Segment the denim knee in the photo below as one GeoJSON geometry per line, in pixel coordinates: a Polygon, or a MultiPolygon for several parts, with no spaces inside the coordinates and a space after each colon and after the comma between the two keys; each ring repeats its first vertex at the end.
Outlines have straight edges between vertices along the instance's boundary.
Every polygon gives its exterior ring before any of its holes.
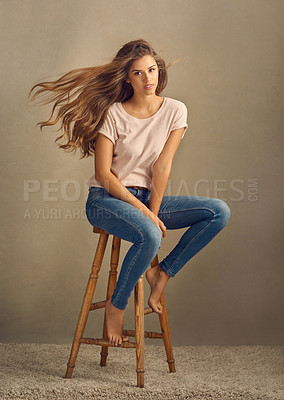
{"type": "Polygon", "coordinates": [[[153,222],[153,225],[150,229],[146,229],[142,231],[142,235],[145,248],[146,248],[149,253],[156,255],[157,252],[161,245],[161,241],[162,235],[160,230],[153,222]]]}
{"type": "Polygon", "coordinates": [[[222,225],[222,227],[225,227],[230,219],[231,213],[230,207],[228,206],[226,202],[220,199],[216,199],[217,201],[216,206],[214,211],[217,213],[222,225]]]}

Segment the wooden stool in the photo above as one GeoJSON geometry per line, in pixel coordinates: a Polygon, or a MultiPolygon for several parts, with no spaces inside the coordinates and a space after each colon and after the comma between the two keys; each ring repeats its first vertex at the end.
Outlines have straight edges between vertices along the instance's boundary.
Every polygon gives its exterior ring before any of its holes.
{"type": "MultiPolygon", "coordinates": [[[[172,347],[164,294],[161,297],[161,303],[164,311],[159,316],[161,329],[162,333],[150,332],[144,331],[144,316],[153,312],[151,307],[144,308],[144,298],[143,275],[139,279],[135,287],[134,292],[135,320],[135,330],[124,330],[123,334],[131,337],[135,337],[135,342],[125,342],[117,346],[113,345],[108,342],[106,326],[106,317],[104,316],[103,336],[102,339],[87,338],[83,336],[88,317],[90,311],[105,307],[107,300],[111,298],[115,288],[117,279],[117,269],[119,258],[121,239],[113,235],[112,248],[106,300],[92,303],[98,277],[109,236],[108,232],[93,226],[93,232],[101,234],[100,235],[92,267],[77,324],[66,372],[65,378],[71,378],[75,364],[79,349],[81,343],[98,345],[102,346],[100,365],[105,367],[108,354],[108,347],[136,348],[137,386],[143,389],[144,385],[144,338],[159,339],[163,339],[170,373],[175,371],[175,365],[173,356],[172,347]]],[[[158,264],[158,256],[157,254],[151,263],[151,268],[158,264]]]]}

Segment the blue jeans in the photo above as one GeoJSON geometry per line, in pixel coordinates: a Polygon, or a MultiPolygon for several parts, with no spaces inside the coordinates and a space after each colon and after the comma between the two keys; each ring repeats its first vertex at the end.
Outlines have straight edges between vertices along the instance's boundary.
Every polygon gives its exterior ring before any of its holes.
{"type": "MultiPolygon", "coordinates": [[[[103,229],[116,236],[133,244],[128,251],[123,261],[115,290],[110,302],[119,309],[125,309],[132,291],[139,278],[146,270],[157,253],[161,245],[162,234],[157,225],[134,206],[110,194],[105,188],[97,187],[90,187],[86,207],[86,216],[91,225],[103,229]]],[[[223,200],[215,198],[196,196],[163,196],[158,215],[168,230],[179,229],[188,227],[173,250],[159,263],[160,268],[172,277],[196,254],[212,240],[226,225],[230,217],[230,208],[223,200]]],[[[141,188],[137,189],[126,187],[131,193],[149,208],[150,190],[141,188]]]]}

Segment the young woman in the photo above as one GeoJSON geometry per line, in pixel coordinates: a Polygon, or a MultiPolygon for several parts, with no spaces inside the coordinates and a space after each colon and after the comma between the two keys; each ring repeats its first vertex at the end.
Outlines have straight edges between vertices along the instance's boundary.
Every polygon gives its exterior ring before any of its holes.
{"type": "Polygon", "coordinates": [[[131,293],[140,276],[146,271],[161,245],[161,239],[165,237],[167,229],[188,228],[172,251],[157,265],[146,272],[146,277],[151,289],[148,305],[157,313],[162,313],[160,298],[168,280],[175,275],[188,261],[211,241],[226,225],[230,217],[230,209],[224,201],[216,198],[192,196],[164,196],[175,153],[188,127],[187,120],[187,108],[183,102],[169,97],[162,97],[161,94],[167,83],[167,68],[164,61],[145,40],[134,40],[124,45],[109,64],[87,68],[81,68],[69,72],[56,81],[40,83],[31,88],[40,87],[33,97],[32,101],[42,92],[54,93],[49,100],[55,102],[49,121],[39,123],[40,127],[56,124],[60,120],[63,134],[56,139],[67,138],[67,143],[59,146],[68,152],[78,148],[83,152],[83,157],[95,154],[95,173],[89,180],[89,193],[86,205],[86,215],[91,225],[101,228],[116,236],[133,243],[123,261],[115,290],[111,299],[106,304],[107,333],[110,343],[117,345],[130,339],[123,336],[124,311],[131,293]],[[56,118],[52,121],[56,106],[58,110],[56,118]]]}

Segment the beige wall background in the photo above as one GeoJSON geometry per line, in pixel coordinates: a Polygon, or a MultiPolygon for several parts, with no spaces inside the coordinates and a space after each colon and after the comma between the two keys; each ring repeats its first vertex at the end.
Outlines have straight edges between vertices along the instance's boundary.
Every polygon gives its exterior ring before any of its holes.
{"type": "MultiPolygon", "coordinates": [[[[28,101],[28,93],[34,83],[44,79],[54,79],[74,68],[108,62],[120,47],[129,40],[144,38],[170,62],[181,57],[186,58],[169,69],[169,83],[163,95],[181,100],[187,105],[189,128],[176,154],[166,194],[185,194],[218,197],[226,201],[232,212],[229,224],[168,283],[166,295],[173,345],[232,345],[283,344],[283,192],[282,188],[283,110],[283,1],[271,0],[130,0],[8,0],[1,0],[1,9],[1,246],[0,316],[1,320],[0,341],[8,342],[71,343],[98,238],[84,214],[87,191],[86,181],[93,174],[93,159],[80,159],[59,149],[53,140],[58,136],[54,128],[39,130],[36,123],[49,117],[50,106],[41,107],[28,101]]],[[[94,301],[105,299],[111,239],[108,247],[94,301]]],[[[169,253],[185,230],[168,231],[159,253],[160,261],[169,253]]],[[[95,337],[101,336],[102,310],[90,316],[86,333],[95,337]]],[[[131,298],[125,315],[125,327],[130,328],[132,321],[133,299],[131,298]]],[[[157,317],[151,314],[146,322],[148,329],[157,329],[157,317]]],[[[123,242],[120,263],[131,245],[123,242]]]]}

